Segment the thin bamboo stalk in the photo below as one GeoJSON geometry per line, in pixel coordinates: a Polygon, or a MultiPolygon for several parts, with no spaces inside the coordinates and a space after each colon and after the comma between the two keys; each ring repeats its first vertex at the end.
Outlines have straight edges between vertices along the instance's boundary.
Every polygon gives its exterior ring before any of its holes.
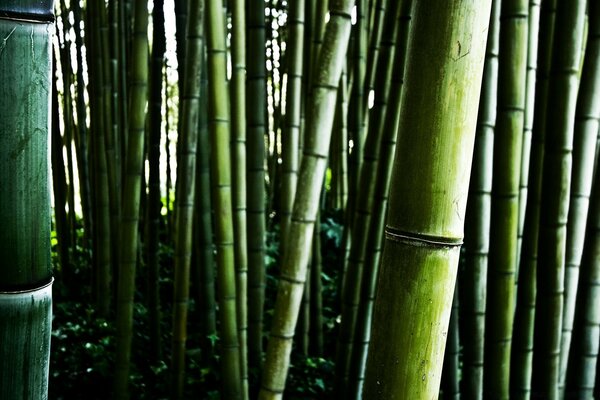
{"type": "Polygon", "coordinates": [[[465,227],[465,271],[459,278],[462,287],[461,310],[463,328],[470,340],[464,340],[462,394],[468,399],[483,399],[484,351],[486,295],[489,244],[493,154],[493,138],[496,120],[498,69],[500,0],[493,0],[488,35],[486,54],[473,160],[473,164],[470,181],[465,227]]]}
{"type": "Polygon", "coordinates": [[[532,147],[530,155],[528,194],[519,270],[519,281],[513,331],[513,343],[511,351],[511,367],[510,388],[511,396],[515,398],[529,399],[531,394],[532,359],[533,355],[533,328],[535,315],[536,289],[535,281],[537,266],[538,234],[540,215],[540,206],[542,171],[544,155],[549,78],[554,32],[554,25],[556,10],[556,1],[549,0],[542,2],[540,13],[540,25],[538,55],[538,73],[536,81],[536,97],[534,109],[534,119],[532,137],[532,147]]]}
{"type": "Polygon", "coordinates": [[[248,260],[247,217],[246,213],[247,203],[246,170],[247,172],[246,153],[246,38],[245,2],[241,0],[232,0],[230,4],[232,15],[232,74],[230,86],[231,92],[232,140],[232,162],[234,225],[237,305],[240,352],[240,371],[242,379],[243,398],[247,399],[249,395],[248,368],[248,355],[247,336],[248,326],[247,289],[248,260]]]}
{"type": "Polygon", "coordinates": [[[217,262],[217,280],[219,300],[219,314],[221,346],[221,361],[222,397],[228,399],[238,399],[242,397],[242,388],[237,320],[237,309],[234,257],[234,238],[231,187],[231,172],[229,94],[226,88],[226,64],[225,25],[222,2],[217,0],[206,2],[208,70],[209,129],[210,133],[212,202],[215,216],[215,239],[217,262]]]}
{"type": "Polygon", "coordinates": [[[590,3],[589,14],[590,18],[588,39],[576,109],[574,134],[571,194],[567,230],[564,309],[561,342],[561,347],[559,381],[559,391],[564,389],[572,337],[572,330],[575,313],[575,306],[578,289],[579,273],[579,264],[581,263],[586,232],[586,223],[588,219],[593,222],[593,216],[588,217],[594,170],[595,153],[600,114],[600,102],[596,94],[600,91],[600,75],[598,71],[600,60],[600,7],[595,2],[590,3]]]}
{"type": "Polygon", "coordinates": [[[315,219],[319,205],[319,199],[326,167],[338,85],[349,38],[351,26],[351,14],[352,0],[331,0],[330,5],[330,19],[327,25],[318,64],[320,73],[316,76],[313,85],[314,102],[308,122],[306,140],[304,144],[303,155],[298,184],[299,189],[296,194],[287,248],[282,266],[273,320],[273,325],[267,350],[259,399],[278,399],[282,397],[289,365],[293,336],[301,301],[315,219]]]}
{"type": "Polygon", "coordinates": [[[135,0],[134,37],[132,47],[132,61],[130,75],[132,85],[129,118],[129,135],[127,148],[126,171],[124,178],[123,206],[121,223],[119,276],[117,286],[116,349],[115,378],[114,394],[117,399],[129,399],[128,389],[131,351],[135,281],[138,247],[139,200],[141,183],[141,175],[143,163],[144,134],[146,114],[148,65],[148,41],[147,37],[148,19],[147,3],[143,0],[135,0]]]}
{"type": "Polygon", "coordinates": [[[501,3],[497,114],[494,136],[492,194],[491,203],[490,238],[485,326],[484,383],[484,397],[509,398],[510,359],[513,321],[516,295],[515,282],[517,244],[519,185],[521,161],[527,60],[528,20],[529,3],[525,0],[506,0],[501,3]]]}
{"type": "Polygon", "coordinates": [[[266,278],[264,261],[265,249],[265,206],[266,202],[265,191],[265,135],[268,129],[266,118],[267,103],[266,82],[265,47],[265,23],[264,0],[253,0],[248,2],[247,25],[247,34],[248,52],[253,54],[247,66],[247,178],[247,209],[248,229],[247,233],[248,247],[248,362],[251,367],[259,368],[262,363],[262,348],[264,292],[266,278]]]}

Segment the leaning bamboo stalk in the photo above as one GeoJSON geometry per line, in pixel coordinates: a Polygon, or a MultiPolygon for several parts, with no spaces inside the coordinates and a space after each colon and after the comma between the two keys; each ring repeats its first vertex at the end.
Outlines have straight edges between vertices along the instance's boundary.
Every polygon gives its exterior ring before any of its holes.
{"type": "Polygon", "coordinates": [[[486,37],[478,34],[488,29],[491,1],[465,2],[456,0],[451,2],[421,1],[413,3],[411,29],[401,106],[396,156],[394,164],[386,231],[386,239],[378,281],[377,297],[374,308],[371,343],[367,363],[363,398],[400,399],[429,399],[438,397],[441,369],[462,238],[470,169],[476,128],[477,111],[484,61],[486,37]],[[403,318],[389,318],[400,314],[403,318]]]}
{"type": "Polygon", "coordinates": [[[390,90],[389,110],[386,114],[384,125],[375,185],[371,221],[366,238],[366,247],[357,317],[355,332],[355,343],[352,349],[350,368],[350,395],[357,399],[361,398],[370,334],[373,307],[375,296],[378,271],[382,249],[383,237],[393,161],[395,152],[402,90],[404,83],[404,71],[411,20],[411,14],[412,0],[405,0],[402,5],[401,13],[398,23],[400,24],[391,84],[395,90],[390,90]]]}
{"type": "Polygon", "coordinates": [[[4,95],[0,96],[0,192],[0,250],[3,256],[0,271],[0,344],[0,399],[46,399],[48,395],[48,378],[50,358],[50,339],[52,315],[52,274],[50,250],[50,208],[47,142],[51,125],[52,57],[52,33],[54,29],[53,1],[4,1],[0,6],[0,73],[4,95]]]}
{"type": "Polygon", "coordinates": [[[347,396],[351,355],[354,344],[354,334],[356,327],[356,322],[366,247],[366,233],[368,232],[372,213],[374,188],[376,180],[377,166],[379,162],[379,155],[388,105],[389,94],[393,90],[398,90],[397,86],[387,84],[391,81],[395,56],[395,46],[400,24],[398,19],[401,9],[399,0],[393,4],[386,17],[384,24],[384,28],[377,74],[375,101],[365,142],[363,163],[360,169],[357,196],[353,221],[353,231],[342,296],[342,317],[337,344],[336,363],[336,385],[338,393],[343,397],[347,396]]]}
{"type": "Polygon", "coordinates": [[[540,221],[538,250],[537,299],[534,329],[534,345],[532,387],[533,395],[545,398],[556,398],[558,394],[560,343],[562,330],[565,258],[567,224],[571,178],[572,150],[577,94],[579,82],[578,74],[580,65],[586,1],[559,1],[557,3],[556,26],[548,99],[546,143],[543,170],[540,213],[543,217],[540,221]]]}
{"type": "Polygon", "coordinates": [[[313,95],[314,101],[308,122],[298,183],[290,229],[289,239],[282,267],[271,332],[263,372],[263,376],[259,399],[278,399],[282,397],[289,365],[292,342],[302,296],[315,220],[319,205],[319,199],[327,162],[338,85],[349,38],[351,25],[350,15],[352,4],[352,0],[335,0],[330,2],[330,20],[327,25],[318,65],[318,73],[313,84],[313,95]]]}

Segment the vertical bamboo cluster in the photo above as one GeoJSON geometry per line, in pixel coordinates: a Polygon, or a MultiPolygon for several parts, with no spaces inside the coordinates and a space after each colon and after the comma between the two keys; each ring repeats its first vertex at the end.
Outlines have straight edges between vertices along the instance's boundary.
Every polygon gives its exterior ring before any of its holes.
{"type": "Polygon", "coordinates": [[[144,147],[147,94],[148,66],[148,40],[147,36],[148,20],[148,9],[145,0],[135,0],[134,35],[132,46],[132,63],[129,77],[132,86],[130,94],[127,148],[127,154],[125,163],[124,186],[120,238],[119,272],[117,285],[116,347],[115,384],[114,391],[116,398],[123,399],[129,398],[128,385],[130,368],[133,316],[133,306],[138,248],[138,224],[140,212],[140,201],[144,147]]]}
{"type": "Polygon", "coordinates": [[[565,257],[567,225],[571,179],[572,152],[577,93],[579,81],[578,74],[581,57],[585,11],[586,6],[584,1],[565,2],[559,0],[557,4],[556,27],[548,97],[547,128],[542,184],[540,213],[544,216],[540,220],[538,251],[537,298],[534,332],[534,347],[532,389],[534,395],[543,397],[556,398],[558,394],[560,343],[562,330],[565,257]]]}
{"type": "Polygon", "coordinates": [[[352,0],[333,0],[330,4],[330,19],[326,27],[323,43],[318,61],[318,72],[313,83],[313,105],[310,111],[303,151],[303,157],[299,174],[298,189],[296,193],[290,227],[289,238],[282,266],[269,343],[267,350],[259,399],[278,399],[282,397],[289,366],[292,340],[300,307],[307,268],[309,251],[326,167],[336,101],[337,87],[341,74],[344,57],[347,49],[351,26],[351,13],[352,0]]]}

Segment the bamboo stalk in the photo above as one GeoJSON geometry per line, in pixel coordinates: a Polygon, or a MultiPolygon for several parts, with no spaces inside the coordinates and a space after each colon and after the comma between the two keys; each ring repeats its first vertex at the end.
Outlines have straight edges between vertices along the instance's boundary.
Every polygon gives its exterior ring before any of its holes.
{"type": "Polygon", "coordinates": [[[352,5],[352,0],[331,0],[330,5],[330,20],[327,24],[320,57],[318,63],[320,73],[315,78],[313,85],[314,102],[308,122],[306,139],[303,150],[303,156],[295,200],[287,248],[282,266],[273,320],[273,324],[268,345],[259,399],[278,399],[282,397],[289,365],[293,334],[296,325],[306,274],[311,241],[326,167],[338,85],[351,29],[350,13],[352,5]]]}
{"type": "Polygon", "coordinates": [[[581,56],[586,1],[559,1],[557,3],[556,26],[548,99],[546,144],[543,171],[540,214],[544,216],[540,221],[538,251],[537,296],[536,312],[534,328],[534,345],[532,387],[533,395],[548,398],[558,398],[558,391],[560,344],[562,329],[566,238],[571,178],[572,152],[577,93],[579,83],[578,74],[581,56]]]}
{"type": "Polygon", "coordinates": [[[47,143],[51,127],[52,55],[52,33],[54,29],[53,1],[11,1],[0,4],[0,72],[3,94],[0,99],[0,186],[2,194],[0,198],[0,251],[3,255],[0,270],[0,355],[0,398],[13,399],[25,398],[44,399],[48,397],[48,378],[50,359],[50,339],[52,316],[52,274],[50,248],[50,209],[47,143]]]}
{"type": "Polygon", "coordinates": [[[367,364],[363,398],[402,399],[430,399],[438,396],[442,363],[462,237],[479,97],[484,61],[486,37],[476,34],[488,30],[491,1],[469,2],[453,1],[449,2],[419,1],[413,4],[411,28],[400,114],[397,149],[393,172],[385,243],[374,310],[370,349],[367,364]]]}

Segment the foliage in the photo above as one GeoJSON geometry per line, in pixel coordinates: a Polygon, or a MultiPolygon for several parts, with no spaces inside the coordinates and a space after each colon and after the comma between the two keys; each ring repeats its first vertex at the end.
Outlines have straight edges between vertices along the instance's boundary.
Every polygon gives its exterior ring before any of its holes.
{"type": "MultiPolygon", "coordinates": [[[[57,244],[53,239],[52,255],[57,271],[57,277],[54,287],[55,298],[54,302],[50,383],[49,399],[75,399],[85,392],[88,399],[106,399],[111,397],[115,345],[113,315],[106,319],[99,317],[95,309],[90,288],[93,274],[88,250],[82,245],[84,240],[83,227],[77,224],[77,244],[71,258],[73,264],[64,268],[59,267],[57,244]]],[[[339,316],[338,285],[342,235],[341,212],[332,210],[323,216],[320,230],[323,247],[323,305],[326,354],[321,357],[293,356],[286,399],[328,398],[331,394],[331,387],[327,386],[333,379],[333,363],[339,316]]],[[[165,359],[156,365],[148,361],[149,337],[149,315],[145,305],[147,300],[144,264],[141,264],[138,279],[134,312],[134,333],[132,353],[131,389],[132,399],[160,399],[169,397],[169,360],[165,359]]],[[[198,332],[199,319],[195,299],[191,298],[188,336],[186,398],[197,398],[199,392],[207,399],[218,399],[221,382],[216,351],[205,355],[201,349],[205,339],[212,344],[213,351],[221,344],[218,336],[202,338],[198,332]]],[[[171,340],[171,318],[173,262],[173,247],[166,242],[163,219],[159,255],[161,269],[160,290],[162,313],[163,348],[168,350],[171,340]]],[[[277,272],[281,256],[279,249],[279,224],[273,224],[267,235],[265,261],[268,273],[266,297],[266,324],[269,328],[277,285],[277,272]]],[[[257,371],[250,371],[251,381],[257,383],[257,371]]]]}

